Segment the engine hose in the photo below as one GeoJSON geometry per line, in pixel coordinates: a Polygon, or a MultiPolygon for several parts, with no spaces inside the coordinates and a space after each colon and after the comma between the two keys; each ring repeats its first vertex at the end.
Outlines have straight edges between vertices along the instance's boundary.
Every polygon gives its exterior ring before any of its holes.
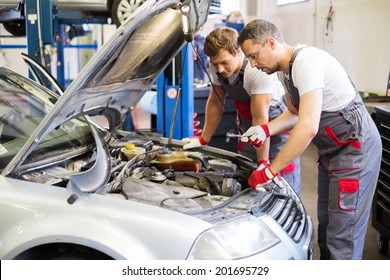
{"type": "Polygon", "coordinates": [[[215,211],[228,206],[230,204],[236,199],[243,195],[252,190],[252,189],[249,188],[235,194],[227,200],[216,206],[203,210],[183,211],[179,211],[185,214],[192,215],[196,215],[201,214],[212,211],[215,211]]]}

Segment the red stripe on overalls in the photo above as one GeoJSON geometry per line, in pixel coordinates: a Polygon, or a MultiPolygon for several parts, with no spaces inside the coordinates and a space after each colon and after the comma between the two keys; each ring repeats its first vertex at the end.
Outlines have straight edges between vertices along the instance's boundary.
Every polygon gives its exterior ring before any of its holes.
{"type": "MultiPolygon", "coordinates": [[[[252,120],[252,117],[250,107],[250,103],[243,101],[238,100],[234,100],[235,105],[237,110],[237,114],[243,118],[248,120],[252,120]]],[[[238,145],[237,147],[238,151],[242,151],[243,149],[243,145],[241,141],[238,141],[238,145]]],[[[245,131],[241,132],[244,133],[245,131]]]]}
{"type": "Polygon", "coordinates": [[[341,147],[347,144],[349,144],[358,149],[362,148],[361,147],[361,143],[358,141],[354,140],[340,141],[335,134],[330,126],[326,126],[324,129],[329,138],[338,146],[341,147]]]}
{"type": "Polygon", "coordinates": [[[244,101],[238,100],[234,100],[234,101],[238,114],[244,118],[245,119],[252,120],[251,110],[250,107],[250,103],[244,101]]]}

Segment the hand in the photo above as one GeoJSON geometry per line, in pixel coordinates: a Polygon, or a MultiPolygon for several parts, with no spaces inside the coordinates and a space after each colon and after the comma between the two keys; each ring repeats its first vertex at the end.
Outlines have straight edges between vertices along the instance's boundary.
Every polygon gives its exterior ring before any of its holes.
{"type": "Polygon", "coordinates": [[[194,138],[189,139],[188,137],[181,140],[186,142],[188,143],[183,146],[183,149],[189,149],[198,147],[209,144],[202,138],[202,136],[194,138]]]}
{"type": "Polygon", "coordinates": [[[273,173],[270,168],[270,167],[269,163],[268,165],[264,165],[265,167],[259,170],[260,166],[256,171],[253,172],[248,180],[248,183],[251,188],[257,191],[259,191],[263,189],[267,189],[266,186],[267,185],[272,181],[276,183],[280,182],[280,177],[278,173],[276,174],[273,173]]]}
{"type": "Polygon", "coordinates": [[[270,136],[268,126],[266,125],[262,125],[260,126],[254,126],[250,127],[244,134],[243,133],[240,140],[243,142],[248,142],[246,143],[251,144],[254,146],[258,148],[262,146],[266,138],[270,136]]]}

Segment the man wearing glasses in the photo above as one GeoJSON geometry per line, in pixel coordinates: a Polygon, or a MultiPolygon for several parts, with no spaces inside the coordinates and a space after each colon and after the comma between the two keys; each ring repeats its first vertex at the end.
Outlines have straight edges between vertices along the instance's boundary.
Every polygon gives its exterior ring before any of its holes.
{"type": "Polygon", "coordinates": [[[279,117],[264,125],[251,127],[242,136],[241,140],[259,147],[268,136],[292,130],[291,136],[271,164],[263,169],[253,172],[248,182],[251,187],[256,189],[277,177],[279,172],[295,158],[301,155],[311,141],[318,147],[318,197],[317,214],[319,223],[318,230],[318,241],[321,259],[361,259],[372,201],[377,182],[381,162],[382,146],[378,130],[346,72],[338,61],[328,53],[317,48],[299,45],[294,47],[287,44],[274,24],[264,20],[253,20],[244,27],[239,36],[238,42],[247,57],[253,58],[251,65],[271,75],[281,70],[284,75],[284,82],[287,88],[286,99],[288,110],[284,111],[279,117]]]}
{"type": "MultiPolygon", "coordinates": [[[[225,99],[227,95],[234,100],[237,111],[237,124],[240,135],[253,125],[262,125],[280,115],[286,108],[284,101],[284,89],[276,74],[270,75],[251,67],[237,43],[238,34],[236,30],[228,27],[223,27],[213,30],[206,38],[204,52],[208,55],[210,63],[210,79],[211,83],[210,92],[206,105],[205,123],[200,137],[192,139],[183,148],[188,149],[208,144],[218,126],[223,114],[225,99]]],[[[256,148],[251,145],[238,141],[238,152],[256,161],[260,169],[266,166],[273,160],[289,137],[289,131],[267,139],[262,147],[256,148]]],[[[300,196],[300,164],[298,156],[288,164],[280,173],[296,192],[300,196]]]]}

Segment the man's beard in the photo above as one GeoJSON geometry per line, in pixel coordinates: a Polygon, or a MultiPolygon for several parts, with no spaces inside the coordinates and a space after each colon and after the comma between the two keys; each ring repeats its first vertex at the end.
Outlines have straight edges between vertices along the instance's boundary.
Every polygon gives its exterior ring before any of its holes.
{"type": "Polygon", "coordinates": [[[269,68],[268,74],[273,74],[273,73],[281,71],[281,66],[279,62],[277,62],[273,67],[269,68]]]}
{"type": "Polygon", "coordinates": [[[259,70],[261,70],[267,74],[270,75],[276,72],[281,71],[281,67],[280,63],[275,63],[277,64],[272,67],[258,67],[259,70]]]}

